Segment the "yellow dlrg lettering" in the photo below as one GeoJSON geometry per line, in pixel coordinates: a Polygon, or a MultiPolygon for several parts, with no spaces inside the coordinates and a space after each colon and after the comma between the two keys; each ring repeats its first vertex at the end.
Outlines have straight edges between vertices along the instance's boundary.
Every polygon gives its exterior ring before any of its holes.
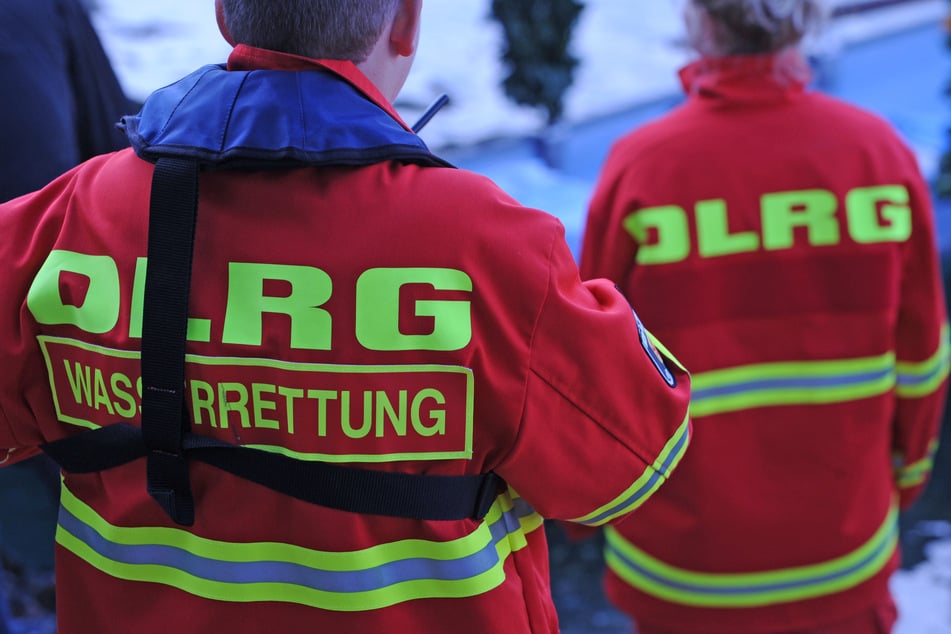
{"type": "Polygon", "coordinates": [[[846,199],[850,230],[853,238],[857,242],[866,244],[892,241],[901,242],[909,239],[912,231],[911,210],[909,206],[910,196],[906,187],[898,185],[885,186],[857,189],[849,192],[846,199]]]}
{"type": "Polygon", "coordinates": [[[46,325],[73,325],[88,333],[101,334],[111,331],[117,325],[120,309],[120,289],[118,268],[110,256],[96,256],[62,250],[56,250],[51,252],[37,274],[27,294],[27,306],[38,323],[46,325]],[[82,285],[86,286],[83,293],[82,285]]]}
{"type": "Polygon", "coordinates": [[[670,263],[686,259],[690,252],[691,245],[689,223],[685,212],[680,206],[666,206],[641,209],[626,217],[623,222],[625,228],[638,244],[636,263],[644,265],[670,263]]]}
{"type": "MultiPolygon", "coordinates": [[[[362,272],[350,294],[338,301],[351,303],[355,316],[345,330],[369,351],[429,350],[454,352],[469,345],[473,334],[471,308],[472,278],[465,272],[455,268],[372,268],[362,272]],[[399,319],[408,315],[419,319],[423,333],[401,332],[399,319]],[[429,287],[426,296],[407,301],[405,287],[429,287]]],[[[226,304],[204,308],[222,316],[220,343],[256,347],[265,345],[266,329],[269,341],[286,338],[291,350],[330,350],[333,342],[333,315],[325,308],[335,288],[328,272],[312,266],[239,262],[230,262],[226,304]]],[[[129,280],[120,280],[119,267],[110,256],[96,256],[57,249],[49,254],[28,291],[27,305],[37,323],[48,325],[72,325],[87,333],[102,334],[116,330],[120,314],[128,314],[127,333],[130,339],[141,338],[148,259],[137,257],[129,280]]],[[[216,329],[211,319],[188,316],[186,340],[210,342],[216,329]]]]}
{"type": "Polygon", "coordinates": [[[471,292],[473,287],[471,277],[462,271],[442,268],[376,268],[364,272],[357,281],[356,294],[356,337],[366,349],[381,351],[420,350],[449,351],[463,349],[472,338],[471,303],[466,300],[432,299],[416,301],[413,314],[420,317],[431,317],[433,321],[432,333],[426,334],[404,334],[399,330],[400,294],[402,287],[412,284],[431,286],[434,290],[471,292]]]}
{"type": "Polygon", "coordinates": [[[738,253],[756,251],[760,245],[759,235],[750,231],[731,234],[728,225],[729,221],[727,211],[726,201],[719,199],[698,202],[695,207],[698,238],[698,247],[700,256],[705,258],[723,256],[738,253]]]}
{"type": "Polygon", "coordinates": [[[329,300],[332,292],[332,282],[327,273],[315,267],[232,262],[229,269],[228,299],[222,339],[224,343],[261,346],[263,337],[263,315],[269,313],[285,315],[289,320],[291,347],[297,349],[329,350],[331,346],[331,315],[319,307],[329,300]],[[264,293],[265,280],[281,281],[288,284],[290,291],[286,296],[269,296],[264,293]]]}
{"type": "MultiPolygon", "coordinates": [[[[128,332],[130,338],[142,338],[143,309],[147,270],[147,258],[139,257],[136,261],[132,287],[129,326],[128,332]]],[[[189,341],[211,342],[211,320],[188,317],[186,337],[189,341]]]]}
{"type": "Polygon", "coordinates": [[[658,206],[636,210],[623,219],[622,224],[636,244],[636,262],[640,265],[654,265],[684,261],[692,254],[694,246],[692,232],[696,232],[696,254],[703,259],[766,250],[786,250],[804,242],[813,248],[840,244],[844,228],[852,240],[860,244],[907,241],[912,233],[912,214],[908,189],[901,185],[886,185],[852,189],[846,194],[844,202],[845,214],[840,213],[840,202],[832,192],[820,189],[767,193],[761,197],[758,228],[739,231],[731,227],[726,201],[720,198],[695,202],[692,221],[684,209],[675,205],[658,206]]]}
{"type": "Polygon", "coordinates": [[[830,192],[822,190],[805,190],[767,194],[763,196],[761,205],[763,233],[763,245],[766,250],[788,249],[793,247],[795,239],[794,231],[798,227],[804,228],[810,245],[817,246],[838,244],[840,237],[840,231],[836,215],[838,204],[836,197],[830,192]]]}

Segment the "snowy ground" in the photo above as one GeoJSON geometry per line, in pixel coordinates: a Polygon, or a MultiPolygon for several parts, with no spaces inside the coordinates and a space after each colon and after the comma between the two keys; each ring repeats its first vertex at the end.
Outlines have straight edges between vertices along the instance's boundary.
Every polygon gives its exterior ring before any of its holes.
{"type": "MultiPolygon", "coordinates": [[[[450,95],[451,103],[424,130],[422,137],[436,150],[464,147],[501,137],[527,135],[536,132],[541,122],[540,113],[512,105],[504,96],[499,85],[503,70],[498,61],[501,44],[499,28],[488,18],[489,0],[429,0],[424,4],[423,31],[415,68],[396,106],[410,123],[440,92],[450,95]]],[[[578,27],[573,49],[582,62],[566,104],[566,120],[570,125],[676,93],[675,69],[688,59],[688,54],[678,43],[683,39],[674,0],[589,0],[578,27]]],[[[202,64],[225,61],[229,49],[217,33],[211,0],[163,0],[159,2],[134,2],[127,0],[97,0],[94,20],[127,92],[137,100],[202,64]]],[[[903,613],[896,634],[951,634],[951,527],[941,522],[926,527],[937,539],[928,546],[928,559],[914,570],[897,573],[892,583],[903,613]]],[[[861,41],[916,24],[942,19],[948,10],[945,0],[916,0],[896,9],[837,20],[817,43],[817,50],[830,54],[861,41]]],[[[562,212],[576,223],[592,183],[555,174],[530,157],[512,162],[509,183],[522,189],[519,193],[530,199],[532,187],[545,188],[549,198],[559,197],[575,210],[562,212]]],[[[561,216],[562,210],[548,209],[561,216]]]]}
{"type": "Polygon", "coordinates": [[[910,571],[901,571],[892,578],[892,587],[898,601],[901,612],[901,617],[895,634],[946,634],[951,632],[951,531],[946,523],[933,527],[945,538],[930,543],[927,547],[928,561],[910,571]]]}
{"type": "MultiPolygon", "coordinates": [[[[516,106],[506,99],[500,87],[502,36],[497,24],[489,17],[489,0],[430,0],[424,4],[421,42],[414,69],[396,105],[409,122],[441,92],[449,95],[451,102],[425,130],[424,139],[435,149],[499,137],[535,132],[542,122],[541,112],[516,106]]],[[[566,99],[565,119],[570,123],[613,112],[678,91],[675,71],[690,55],[682,46],[682,28],[677,10],[678,0],[588,0],[577,27],[572,49],[581,62],[574,83],[566,99]]],[[[230,49],[217,32],[211,0],[165,0],[153,3],[118,0],[92,0],[99,7],[93,18],[129,96],[141,100],[153,90],[177,79],[202,64],[225,61],[230,49]]],[[[873,20],[864,15],[840,19],[824,31],[815,48],[828,52],[921,22],[942,19],[948,9],[945,0],[918,0],[878,13],[873,20]]],[[[859,0],[829,0],[830,6],[846,5],[859,0]]]]}

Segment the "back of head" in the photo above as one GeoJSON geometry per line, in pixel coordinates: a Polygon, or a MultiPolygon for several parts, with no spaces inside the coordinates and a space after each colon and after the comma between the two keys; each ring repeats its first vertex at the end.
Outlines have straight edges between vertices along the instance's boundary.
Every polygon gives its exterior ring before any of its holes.
{"type": "Polygon", "coordinates": [[[225,25],[233,42],[312,58],[343,59],[358,63],[365,60],[390,19],[394,16],[399,0],[220,0],[225,25]]]}
{"type": "Polygon", "coordinates": [[[690,29],[691,24],[688,17],[691,43],[701,54],[737,55],[767,53],[798,44],[809,32],[820,24],[824,17],[825,9],[823,0],[688,0],[688,11],[702,12],[708,20],[710,29],[690,29]]]}

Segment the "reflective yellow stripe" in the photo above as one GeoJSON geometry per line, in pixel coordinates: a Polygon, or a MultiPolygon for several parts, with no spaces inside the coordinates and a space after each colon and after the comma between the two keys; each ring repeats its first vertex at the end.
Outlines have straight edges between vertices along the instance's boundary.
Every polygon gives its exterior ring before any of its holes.
{"type": "Polygon", "coordinates": [[[668,477],[670,473],[679,463],[687,449],[690,437],[690,421],[688,416],[666,444],[654,462],[646,468],[639,478],[629,487],[612,501],[589,514],[571,521],[593,526],[602,525],[637,508],[653,494],[668,477]]]}
{"type": "Polygon", "coordinates": [[[851,553],[829,561],[811,565],[763,572],[731,574],[715,574],[692,571],[667,564],[637,548],[611,527],[606,528],[606,564],[617,576],[644,593],[679,604],[702,607],[753,607],[801,600],[830,594],[853,587],[867,580],[883,569],[894,553],[898,540],[897,510],[892,508],[881,526],[867,542],[851,553]]]}
{"type": "Polygon", "coordinates": [[[934,440],[930,443],[928,452],[926,456],[920,460],[906,465],[901,457],[898,457],[895,464],[895,480],[899,488],[910,488],[922,484],[927,478],[933,468],[935,458],[939,445],[938,440],[934,440]]]}
{"type": "Polygon", "coordinates": [[[651,343],[661,352],[664,357],[674,363],[678,369],[685,373],[689,372],[683,365],[667,348],[664,344],[651,333],[645,329],[645,331],[651,343]]]}
{"type": "Polygon", "coordinates": [[[347,552],[317,551],[290,544],[269,542],[233,543],[206,539],[177,528],[155,527],[121,527],[111,524],[64,487],[56,539],[59,544],[104,573],[125,580],[161,583],[207,599],[236,602],[281,601],[337,611],[359,611],[376,609],[416,599],[476,596],[500,585],[505,581],[504,563],[510,554],[525,547],[527,534],[542,526],[542,518],[520,499],[501,494],[482,523],[471,534],[449,541],[405,540],[347,552]]]}
{"type": "Polygon", "coordinates": [[[692,374],[691,415],[705,416],[767,406],[836,403],[882,395],[893,389],[901,398],[916,398],[931,395],[940,388],[951,370],[951,345],[949,341],[949,327],[945,323],[934,355],[918,363],[896,359],[894,352],[872,357],[816,361],[794,361],[745,365],[692,374]]]}
{"type": "Polygon", "coordinates": [[[896,365],[897,377],[896,393],[901,397],[912,398],[926,396],[935,392],[947,377],[951,366],[949,338],[949,328],[946,323],[942,329],[940,341],[937,351],[929,358],[924,361],[916,363],[899,360],[896,365]]]}
{"type": "Polygon", "coordinates": [[[798,404],[818,404],[849,401],[884,394],[893,388],[896,382],[894,353],[888,353],[875,357],[823,361],[770,363],[741,366],[692,374],[691,415],[705,416],[759,407],[798,404]]]}

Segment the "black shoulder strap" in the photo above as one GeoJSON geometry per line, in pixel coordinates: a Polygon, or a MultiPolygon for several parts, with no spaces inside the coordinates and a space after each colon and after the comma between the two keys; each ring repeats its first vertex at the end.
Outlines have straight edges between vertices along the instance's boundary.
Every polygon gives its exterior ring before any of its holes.
{"type": "Polygon", "coordinates": [[[150,208],[147,273],[144,297],[141,359],[143,388],[141,429],[120,422],[46,444],[42,449],[67,472],[86,473],[112,468],[144,456],[147,461],[147,490],[175,522],[185,526],[194,524],[195,508],[189,480],[188,459],[195,459],[298,499],[344,511],[431,520],[444,520],[485,517],[503,481],[493,473],[469,476],[442,476],[398,473],[306,461],[191,434],[185,399],[185,351],[195,226],[197,213],[199,164],[193,159],[160,158],[155,167],[150,208]]]}
{"type": "Polygon", "coordinates": [[[190,425],[185,406],[185,349],[195,227],[198,204],[199,164],[194,159],[162,158],[156,162],[152,183],[148,238],[148,260],[144,295],[141,352],[142,386],[142,432],[147,454],[147,490],[177,524],[190,525],[194,524],[194,505],[183,447],[183,438],[190,425]]]}

